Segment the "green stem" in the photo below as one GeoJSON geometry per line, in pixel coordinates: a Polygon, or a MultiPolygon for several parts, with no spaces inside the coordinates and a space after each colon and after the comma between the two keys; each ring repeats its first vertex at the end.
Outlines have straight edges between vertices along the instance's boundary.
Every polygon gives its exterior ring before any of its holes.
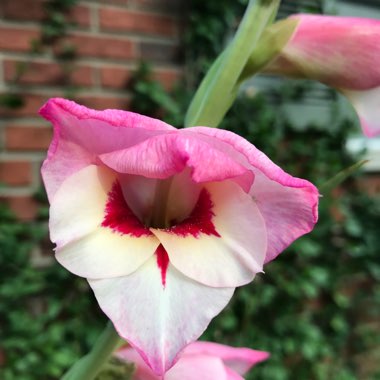
{"type": "Polygon", "coordinates": [[[221,54],[211,67],[201,84],[191,103],[185,118],[185,126],[190,127],[196,125],[203,125],[211,127],[216,127],[223,118],[237,96],[239,78],[253,50],[257,44],[266,26],[273,21],[281,0],[251,0],[249,4],[235,36],[232,42],[221,54]]]}
{"type": "MultiPolygon", "coordinates": [[[[295,31],[300,20],[289,18],[277,22],[267,27],[263,33],[259,42],[251,54],[240,76],[239,81],[241,83],[246,79],[254,75],[258,72],[263,70],[267,70],[268,64],[274,60],[291,38],[295,31]]],[[[269,73],[275,73],[271,64],[269,73]]],[[[281,70],[285,70],[282,66],[281,70]]]]}
{"type": "Polygon", "coordinates": [[[112,323],[108,322],[107,326],[99,337],[91,351],[77,362],[74,365],[60,380],[93,380],[97,375],[110,356],[119,345],[121,341],[121,339],[115,330],[112,323]]]}

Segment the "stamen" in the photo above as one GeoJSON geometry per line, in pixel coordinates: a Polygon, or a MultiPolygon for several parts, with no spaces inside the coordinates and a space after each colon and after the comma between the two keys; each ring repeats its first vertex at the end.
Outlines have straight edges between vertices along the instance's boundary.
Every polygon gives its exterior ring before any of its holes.
{"type": "Polygon", "coordinates": [[[154,198],[153,204],[153,208],[150,220],[147,225],[151,227],[160,228],[166,228],[170,227],[170,222],[168,212],[167,214],[169,201],[170,189],[173,179],[172,177],[166,179],[157,181],[154,198]]]}

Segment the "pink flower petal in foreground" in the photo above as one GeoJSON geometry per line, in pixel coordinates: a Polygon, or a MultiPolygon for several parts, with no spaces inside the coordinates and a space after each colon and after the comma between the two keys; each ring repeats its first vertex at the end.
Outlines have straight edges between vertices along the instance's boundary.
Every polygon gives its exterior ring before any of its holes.
{"type": "Polygon", "coordinates": [[[329,16],[299,14],[290,17],[300,21],[292,37],[283,49],[279,56],[264,69],[267,72],[317,80],[337,89],[343,93],[350,100],[359,116],[364,133],[368,136],[374,136],[380,133],[380,20],[360,18],[329,16]]]}
{"type": "Polygon", "coordinates": [[[236,348],[215,343],[198,341],[189,345],[183,350],[177,363],[165,374],[163,378],[155,375],[132,347],[121,348],[116,355],[118,358],[135,365],[135,371],[131,380],[201,380],[243,380],[243,376],[254,366],[259,363],[268,359],[269,355],[267,352],[257,351],[247,348],[236,348]]]}
{"type": "Polygon", "coordinates": [[[155,374],[160,375],[172,367],[178,354],[185,346],[199,337],[210,322],[228,303],[236,287],[249,283],[268,261],[272,260],[294,240],[312,229],[317,220],[318,191],[310,182],[289,176],[246,140],[230,132],[203,127],[178,130],[160,121],[128,112],[112,110],[94,111],[63,99],[50,99],[41,110],[41,114],[54,124],[54,138],[42,168],[42,173],[50,203],[50,236],[56,247],[56,258],[68,270],[88,280],[102,309],[112,321],[119,334],[135,348],[155,374]]]}

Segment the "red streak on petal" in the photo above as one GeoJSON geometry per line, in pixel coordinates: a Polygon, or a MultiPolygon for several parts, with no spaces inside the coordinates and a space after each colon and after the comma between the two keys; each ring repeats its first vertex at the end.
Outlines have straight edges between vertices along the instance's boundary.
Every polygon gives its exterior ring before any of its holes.
{"type": "Polygon", "coordinates": [[[181,222],[175,225],[168,229],[168,231],[183,237],[190,235],[197,237],[202,233],[208,235],[213,235],[219,237],[221,236],[216,230],[214,225],[212,219],[215,215],[213,211],[213,205],[210,194],[205,188],[200,193],[198,200],[191,214],[185,219],[181,222]]]}
{"type": "Polygon", "coordinates": [[[108,199],[105,208],[105,215],[101,226],[110,228],[114,231],[123,235],[127,234],[135,237],[148,236],[152,234],[148,228],[146,228],[134,214],[127,204],[124,198],[121,187],[118,181],[116,181],[108,194],[108,199]]]}
{"type": "Polygon", "coordinates": [[[157,264],[161,272],[161,278],[162,284],[165,288],[166,284],[166,276],[167,270],[169,263],[169,257],[167,252],[163,246],[164,245],[160,244],[157,249],[155,253],[157,258],[157,264]]]}

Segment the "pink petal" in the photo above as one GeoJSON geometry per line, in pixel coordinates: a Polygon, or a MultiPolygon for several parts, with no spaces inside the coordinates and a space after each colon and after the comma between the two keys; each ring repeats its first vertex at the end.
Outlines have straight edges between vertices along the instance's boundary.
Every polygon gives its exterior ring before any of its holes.
{"type": "Polygon", "coordinates": [[[228,380],[244,380],[244,378],[234,371],[226,367],[227,379],[228,380]]]}
{"type": "Polygon", "coordinates": [[[95,163],[95,158],[87,150],[72,142],[60,139],[60,143],[58,144],[59,137],[56,134],[49,148],[48,156],[42,164],[41,173],[49,201],[52,201],[54,195],[63,181],[71,175],[87,166],[95,163]]]}
{"type": "Polygon", "coordinates": [[[143,357],[146,362],[157,375],[161,375],[171,367],[175,362],[177,354],[189,343],[197,339],[205,329],[212,318],[220,312],[228,302],[233,294],[234,288],[216,288],[208,287],[193,281],[180,273],[170,263],[167,270],[165,287],[162,283],[161,272],[157,264],[156,257],[152,257],[136,271],[128,276],[110,279],[94,280],[89,281],[101,308],[113,322],[120,336],[126,339],[143,357]]]}
{"type": "MultiPolygon", "coordinates": [[[[227,380],[227,373],[222,361],[217,357],[200,355],[196,356],[190,356],[182,355],[176,363],[164,376],[164,380],[227,380]]],[[[126,348],[119,351],[116,355],[127,362],[134,363],[136,367],[136,371],[133,375],[132,380],[161,380],[161,377],[155,375],[133,348],[126,348]]]]}
{"type": "Polygon", "coordinates": [[[218,357],[204,356],[196,356],[192,357],[182,356],[178,362],[165,374],[165,380],[228,380],[226,369],[222,361],[218,357]]]}
{"type": "MultiPolygon", "coordinates": [[[[165,380],[224,380],[242,380],[242,375],[246,373],[252,366],[268,358],[269,354],[265,352],[257,351],[246,348],[235,348],[215,343],[198,341],[190,344],[182,351],[178,360],[175,364],[164,376],[165,380]]],[[[161,380],[152,371],[132,347],[127,347],[119,350],[116,354],[117,357],[130,363],[134,363],[136,369],[132,380],[161,380]]]]}
{"type": "Polygon", "coordinates": [[[131,347],[125,347],[116,352],[115,356],[122,360],[126,361],[128,363],[133,363],[135,366],[135,370],[132,376],[132,380],[160,380],[163,378],[153,373],[151,368],[146,364],[142,358],[137,352],[136,350],[131,347]]]}
{"type": "Polygon", "coordinates": [[[221,358],[226,366],[240,374],[243,375],[253,366],[268,359],[270,355],[266,352],[254,350],[247,348],[238,348],[210,342],[197,341],[187,346],[184,351],[184,355],[208,355],[221,358]]]}
{"type": "Polygon", "coordinates": [[[152,136],[168,132],[176,129],[167,124],[155,119],[129,112],[116,110],[95,111],[65,99],[52,98],[40,109],[40,114],[52,123],[54,127],[54,137],[48,152],[48,156],[43,165],[42,172],[49,199],[51,199],[61,183],[68,176],[91,163],[96,163],[96,155],[132,146],[152,136]]]}
{"type": "Polygon", "coordinates": [[[293,36],[280,54],[289,65],[289,69],[294,64],[293,70],[298,71],[307,77],[318,80],[334,87],[357,90],[369,89],[380,85],[380,47],[378,42],[380,38],[380,21],[373,19],[303,14],[290,16],[300,21],[293,36]]]}
{"type": "Polygon", "coordinates": [[[274,163],[264,154],[243,138],[231,132],[208,127],[196,127],[187,129],[201,136],[216,148],[222,150],[238,162],[251,170],[255,174],[255,179],[250,191],[265,222],[267,231],[268,243],[265,263],[271,261],[296,239],[312,230],[318,218],[318,190],[308,181],[290,176],[274,163]]]}
{"type": "Polygon", "coordinates": [[[284,186],[282,182],[270,181],[263,175],[257,175],[255,182],[251,189],[251,194],[257,202],[257,205],[265,220],[268,233],[268,248],[266,256],[265,263],[272,261],[280,253],[296,239],[312,230],[317,220],[318,191],[311,184],[307,187],[294,188],[288,185],[284,186]]]}
{"type": "Polygon", "coordinates": [[[301,14],[290,16],[300,21],[294,34],[277,58],[270,63],[264,70],[270,73],[274,73],[317,80],[337,89],[348,96],[359,115],[364,133],[368,136],[373,136],[380,133],[379,117],[374,117],[379,107],[378,95],[380,84],[380,20],[360,18],[310,15],[301,14]],[[368,103],[363,107],[362,97],[368,103]]]}
{"type": "Polygon", "coordinates": [[[56,258],[63,266],[73,273],[83,277],[96,278],[105,278],[126,275],[134,271],[153,255],[160,243],[148,230],[145,236],[138,237],[118,234],[110,228],[100,227],[104,218],[108,194],[116,177],[114,173],[108,169],[90,165],[67,178],[61,185],[52,202],[50,212],[50,232],[52,241],[57,243],[56,258]]]}
{"type": "Polygon", "coordinates": [[[255,203],[239,186],[232,182],[226,182],[209,184],[205,188],[211,197],[211,220],[211,225],[205,224],[206,215],[199,215],[194,218],[194,225],[190,224],[184,227],[180,224],[169,229],[150,229],[160,241],[167,251],[172,264],[185,275],[208,286],[221,287],[235,287],[251,282],[256,273],[261,271],[265,256],[267,238],[265,224],[260,212],[255,203]]]}
{"type": "Polygon", "coordinates": [[[245,182],[252,183],[253,176],[242,166],[222,151],[214,149],[208,143],[198,139],[196,135],[189,135],[178,130],[178,133],[170,133],[165,135],[157,136],[126,149],[100,155],[100,159],[109,167],[120,173],[125,173],[134,174],[151,178],[167,178],[181,172],[187,167],[192,168],[192,179],[198,183],[212,181],[220,181],[231,178],[237,177],[241,177],[245,178],[245,182]]]}

